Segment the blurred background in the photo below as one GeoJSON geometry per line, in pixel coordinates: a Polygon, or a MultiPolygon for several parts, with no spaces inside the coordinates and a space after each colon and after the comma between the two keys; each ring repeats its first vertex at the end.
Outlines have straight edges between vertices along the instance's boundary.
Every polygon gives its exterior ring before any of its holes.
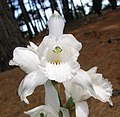
{"type": "MultiPolygon", "coordinates": [[[[69,33],[74,35],[78,41],[82,43],[83,47],[80,53],[78,60],[80,64],[82,69],[87,70],[94,66],[98,66],[98,72],[102,73],[104,77],[108,79],[112,83],[113,87],[113,94],[112,99],[115,106],[112,107],[97,100],[90,98],[88,102],[90,109],[90,117],[120,117],[120,108],[119,110],[120,104],[120,5],[120,0],[0,0],[0,117],[28,117],[23,112],[30,109],[45,103],[44,102],[44,89],[42,86],[35,89],[35,91],[32,96],[28,97],[30,101],[30,105],[27,105],[20,101],[17,91],[20,81],[25,77],[25,73],[18,67],[11,67],[8,65],[9,61],[13,56],[13,52],[14,48],[19,46],[25,47],[28,45],[29,41],[33,41],[35,44],[39,45],[42,40],[44,36],[48,35],[48,29],[47,22],[49,18],[55,10],[57,11],[65,18],[66,22],[64,33],[69,33]]],[[[65,101],[63,95],[63,104],[65,101]]],[[[63,89],[61,93],[63,94],[63,89]]]]}
{"type": "MultiPolygon", "coordinates": [[[[84,17],[84,16],[92,14],[94,11],[98,13],[98,15],[101,9],[104,10],[112,7],[114,10],[116,6],[120,4],[120,1],[114,0],[6,0],[6,4],[9,8],[9,10],[11,10],[13,16],[16,20],[20,30],[25,38],[27,36],[34,37],[37,33],[42,31],[47,28],[47,22],[49,18],[56,9],[66,20],[66,22],[70,22],[70,21],[84,17]],[[99,8],[94,8],[97,7],[99,8]],[[97,9],[99,10],[96,10],[97,9]]],[[[3,10],[5,9],[0,9],[3,10]]]]}

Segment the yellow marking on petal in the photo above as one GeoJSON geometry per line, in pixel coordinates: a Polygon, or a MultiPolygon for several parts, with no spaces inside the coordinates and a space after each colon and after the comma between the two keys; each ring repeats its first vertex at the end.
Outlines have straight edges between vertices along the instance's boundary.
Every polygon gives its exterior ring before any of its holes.
{"type": "Polygon", "coordinates": [[[53,61],[57,64],[60,64],[60,61],[58,60],[53,61]]]}
{"type": "Polygon", "coordinates": [[[51,64],[56,64],[56,65],[60,64],[60,60],[57,59],[53,61],[52,60],[51,64]]]}
{"type": "Polygon", "coordinates": [[[53,50],[54,53],[58,53],[62,52],[62,51],[61,47],[57,46],[55,46],[55,48],[53,50]]]}

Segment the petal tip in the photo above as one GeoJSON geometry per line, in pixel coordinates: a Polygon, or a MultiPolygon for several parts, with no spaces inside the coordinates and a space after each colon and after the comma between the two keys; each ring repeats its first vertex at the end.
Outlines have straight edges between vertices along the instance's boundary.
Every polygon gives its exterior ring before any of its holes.
{"type": "Polygon", "coordinates": [[[58,11],[54,10],[54,15],[59,15],[58,11]]]}
{"type": "Polygon", "coordinates": [[[109,101],[110,106],[113,106],[113,103],[111,99],[109,101]]]}
{"type": "Polygon", "coordinates": [[[19,65],[15,63],[14,60],[10,60],[9,63],[10,67],[11,66],[17,65],[15,66],[19,65]]]}
{"type": "MultiPolygon", "coordinates": [[[[29,105],[29,102],[27,98],[26,97],[23,101],[28,105],[29,105]]],[[[21,101],[22,101],[22,100],[21,99],[21,101]]]]}

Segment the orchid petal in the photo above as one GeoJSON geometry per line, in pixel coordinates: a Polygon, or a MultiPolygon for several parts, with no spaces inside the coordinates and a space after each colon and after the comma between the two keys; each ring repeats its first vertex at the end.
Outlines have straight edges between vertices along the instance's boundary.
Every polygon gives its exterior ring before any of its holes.
{"type": "Polygon", "coordinates": [[[86,90],[85,90],[80,86],[73,83],[69,81],[65,81],[67,82],[63,82],[64,88],[65,86],[65,92],[66,98],[68,101],[69,97],[73,97],[71,98],[76,102],[85,100],[89,98],[90,96],[86,90]]]}
{"type": "MultiPolygon", "coordinates": [[[[68,88],[68,86],[67,87],[65,87],[65,91],[68,92],[66,93],[67,95],[66,96],[68,95],[69,96],[70,95],[70,97],[72,97],[73,100],[76,101],[76,102],[79,101],[81,97],[81,93],[82,93],[81,87],[77,85],[75,85],[75,84],[71,83],[71,87],[70,87],[70,93],[68,88]],[[67,93],[69,93],[69,95],[67,93]]],[[[64,86],[65,86],[65,83],[64,83],[64,86]]],[[[66,81],[68,83],[68,82],[66,81]]],[[[69,84],[70,84],[70,83],[69,84]]]]}
{"type": "Polygon", "coordinates": [[[90,69],[86,72],[90,74],[95,74],[97,71],[97,67],[94,67],[90,69]]]}
{"type": "Polygon", "coordinates": [[[63,117],[70,117],[68,109],[64,108],[61,107],[60,110],[62,111],[63,115],[63,117]]]}
{"type": "Polygon", "coordinates": [[[76,117],[88,117],[89,113],[88,105],[86,101],[81,101],[83,102],[77,102],[75,103],[76,113],[76,117]]]}
{"type": "Polygon", "coordinates": [[[65,63],[62,64],[62,63],[59,65],[60,64],[56,65],[56,63],[52,64],[50,64],[48,63],[46,68],[47,70],[46,69],[48,77],[50,80],[54,80],[58,82],[62,82],[72,78],[72,74],[71,73],[72,69],[70,68],[69,64],[65,63]]]}
{"type": "Polygon", "coordinates": [[[60,106],[60,104],[57,91],[56,90],[52,84],[51,81],[47,81],[44,85],[45,85],[45,104],[48,105],[48,104],[54,108],[59,112],[60,106]]]}
{"type": "Polygon", "coordinates": [[[65,97],[67,102],[71,96],[70,95],[67,91],[66,89],[65,92],[65,97]]]}
{"type": "Polygon", "coordinates": [[[65,92],[67,99],[66,97],[67,101],[71,96],[70,94],[71,94],[72,85],[73,83],[68,80],[64,82],[63,83],[63,84],[65,88],[65,92]]]}
{"type": "Polygon", "coordinates": [[[35,53],[31,51],[26,48],[21,47],[17,47],[17,49],[16,47],[13,53],[13,58],[14,59],[10,60],[9,65],[13,65],[11,66],[15,65],[20,66],[20,68],[28,74],[29,73],[33,71],[38,69],[39,62],[39,58],[38,57],[35,53]]]}
{"type": "Polygon", "coordinates": [[[89,93],[89,95],[94,97],[95,98],[99,96],[96,94],[94,89],[93,88],[92,80],[88,73],[81,69],[79,71],[78,69],[77,75],[73,78],[71,80],[72,83],[76,83],[75,84],[80,86],[89,93]]]}
{"type": "Polygon", "coordinates": [[[54,64],[48,63],[47,63],[45,68],[41,68],[44,70],[42,70],[46,76],[47,77],[49,78],[47,79],[58,81],[56,82],[60,82],[60,83],[70,79],[74,77],[75,71],[77,69],[72,69],[72,67],[67,63],[59,63],[61,64],[57,63],[59,64],[53,63],[54,64]]]}
{"type": "Polygon", "coordinates": [[[97,95],[100,96],[97,98],[103,102],[109,102],[113,107],[113,104],[110,98],[112,95],[112,89],[113,91],[111,82],[108,81],[108,79],[104,79],[102,76],[102,74],[94,74],[92,75],[93,87],[97,95]]]}
{"type": "Polygon", "coordinates": [[[26,114],[32,117],[42,117],[40,115],[42,114],[46,117],[59,117],[59,116],[56,110],[54,110],[54,108],[48,105],[43,105],[36,107],[26,112],[23,112],[26,114]]]}
{"type": "Polygon", "coordinates": [[[110,98],[112,95],[112,89],[113,91],[112,87],[111,82],[108,81],[108,79],[104,79],[102,75],[103,74],[97,73],[96,74],[97,70],[97,67],[94,67],[87,71],[89,74],[91,78],[93,83],[93,87],[95,91],[98,96],[97,99],[101,100],[103,102],[109,102],[111,106],[112,105],[113,107],[113,104],[110,98]]]}
{"type": "MultiPolygon", "coordinates": [[[[24,113],[32,117],[37,117],[38,115],[36,114],[40,113],[38,112],[44,108],[44,105],[42,105],[37,107],[36,107],[28,111],[25,111],[24,113]]],[[[40,117],[40,115],[38,116],[40,117]]]]}
{"type": "Polygon", "coordinates": [[[34,90],[37,86],[42,85],[49,79],[45,78],[44,74],[39,70],[35,71],[34,71],[27,75],[21,82],[18,89],[18,93],[20,97],[21,101],[25,101],[25,103],[29,104],[29,102],[26,97],[32,94],[34,90]]]}
{"type": "Polygon", "coordinates": [[[77,61],[79,54],[79,53],[75,48],[70,45],[64,40],[61,41],[60,39],[56,44],[58,44],[60,47],[61,45],[61,47],[63,51],[60,53],[62,63],[63,62],[72,60],[73,61],[77,61]]]}
{"type": "Polygon", "coordinates": [[[50,18],[48,22],[49,34],[50,35],[55,36],[53,37],[58,37],[62,35],[63,34],[64,24],[65,26],[65,21],[63,17],[61,17],[57,11],[54,11],[54,13],[50,18]]]}
{"type": "Polygon", "coordinates": [[[71,49],[72,56],[71,54],[72,57],[70,58],[74,61],[77,61],[79,54],[79,52],[73,48],[71,46],[70,50],[71,49]]]}
{"type": "Polygon", "coordinates": [[[30,46],[29,44],[27,47],[30,51],[32,51],[37,54],[38,45],[37,47],[33,42],[29,42],[30,46]]]}
{"type": "Polygon", "coordinates": [[[40,45],[39,45],[37,50],[39,58],[41,59],[42,55],[43,57],[44,52],[46,49],[46,47],[47,49],[49,45],[49,48],[51,44],[53,46],[56,42],[55,37],[47,36],[46,35],[43,39],[43,40],[40,45]]]}
{"type": "Polygon", "coordinates": [[[72,47],[78,51],[80,51],[82,48],[82,44],[71,34],[63,34],[62,38],[61,39],[60,37],[61,41],[65,41],[68,45],[72,47]]]}
{"type": "Polygon", "coordinates": [[[82,94],[81,87],[72,83],[73,82],[68,81],[64,82],[63,83],[63,84],[65,88],[65,93],[67,101],[71,96],[73,100],[77,102],[78,101],[79,101],[82,95],[80,94],[82,94]]]}

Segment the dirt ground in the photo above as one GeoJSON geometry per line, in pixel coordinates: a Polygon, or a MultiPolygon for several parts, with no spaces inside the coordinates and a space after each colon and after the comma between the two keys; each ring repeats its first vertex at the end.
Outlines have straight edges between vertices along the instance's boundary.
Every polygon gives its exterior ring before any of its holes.
{"type": "MultiPolygon", "coordinates": [[[[120,117],[120,9],[115,10],[117,11],[112,11],[110,10],[106,12],[104,12],[102,16],[99,17],[95,15],[90,16],[80,20],[78,20],[66,26],[66,31],[64,32],[71,33],[83,44],[83,48],[80,52],[79,62],[81,66],[82,69],[87,70],[93,66],[97,66],[98,68],[98,72],[103,74],[103,76],[111,81],[113,88],[115,91],[112,97],[112,102],[113,100],[114,106],[110,107],[108,103],[103,103],[99,101],[92,98],[88,99],[88,102],[90,110],[90,116],[88,117],[120,117]]],[[[17,67],[17,68],[12,69],[2,73],[0,73],[0,117],[26,117],[28,116],[24,114],[24,111],[26,111],[42,104],[44,104],[44,91],[42,86],[36,88],[33,94],[29,97],[30,103],[31,104],[27,105],[23,102],[21,102],[18,95],[17,94],[17,90],[20,82],[24,77],[25,76],[24,72],[17,67]]],[[[42,40],[43,35],[40,34],[34,41],[39,42],[42,40]]]]}

